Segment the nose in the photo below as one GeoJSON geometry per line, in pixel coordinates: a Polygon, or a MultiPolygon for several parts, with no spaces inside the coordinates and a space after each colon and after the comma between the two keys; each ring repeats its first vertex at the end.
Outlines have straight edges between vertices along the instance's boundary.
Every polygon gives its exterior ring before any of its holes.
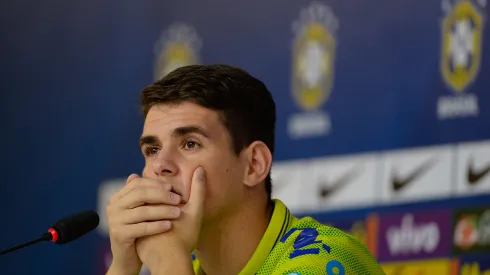
{"type": "Polygon", "coordinates": [[[162,150],[159,155],[154,161],[152,164],[153,171],[156,176],[173,176],[177,174],[178,172],[178,167],[173,159],[169,153],[165,154],[162,150]]]}

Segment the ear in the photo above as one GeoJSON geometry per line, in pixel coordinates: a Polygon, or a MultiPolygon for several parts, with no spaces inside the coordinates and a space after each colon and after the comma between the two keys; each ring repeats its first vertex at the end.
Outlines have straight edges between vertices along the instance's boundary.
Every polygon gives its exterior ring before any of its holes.
{"type": "Polygon", "coordinates": [[[246,160],[248,163],[247,168],[245,171],[245,179],[244,181],[245,185],[252,187],[264,181],[269,172],[271,168],[272,162],[272,155],[269,149],[266,144],[260,141],[255,141],[248,146],[246,156],[246,160]]]}

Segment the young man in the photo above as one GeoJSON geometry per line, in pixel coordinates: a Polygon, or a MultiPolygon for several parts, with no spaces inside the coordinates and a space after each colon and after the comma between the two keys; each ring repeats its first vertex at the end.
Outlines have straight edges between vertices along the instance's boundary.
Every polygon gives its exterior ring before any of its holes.
{"type": "Polygon", "coordinates": [[[276,110],[274,100],[264,84],[241,69],[223,65],[193,65],[179,68],[143,90],[141,100],[145,120],[140,145],[146,162],[141,177],[134,173],[128,177],[126,186],[112,197],[107,207],[113,260],[107,275],[136,275],[144,263],[153,275],[174,274],[184,275],[191,274],[223,275],[236,274],[326,274],[330,275],[355,274],[384,274],[377,262],[360,242],[339,230],[319,223],[311,218],[298,219],[292,216],[282,201],[271,199],[271,182],[270,173],[274,149],[276,110]]]}

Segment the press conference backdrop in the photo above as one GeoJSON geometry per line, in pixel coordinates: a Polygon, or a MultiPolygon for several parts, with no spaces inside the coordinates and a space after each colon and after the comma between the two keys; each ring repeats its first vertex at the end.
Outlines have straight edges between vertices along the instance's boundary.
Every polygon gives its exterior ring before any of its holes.
{"type": "Polygon", "coordinates": [[[36,237],[60,217],[87,208],[98,209],[102,219],[98,230],[78,241],[60,247],[50,244],[42,244],[0,257],[1,274],[103,274],[111,259],[104,209],[110,194],[119,189],[128,174],[141,171],[143,163],[137,144],[143,120],[138,111],[137,96],[141,88],[174,69],[185,64],[226,63],[242,67],[265,82],[276,100],[278,111],[276,151],[273,169],[274,197],[282,199],[298,215],[312,215],[323,222],[348,231],[365,243],[389,274],[451,274],[481,274],[490,268],[490,146],[490,4],[485,0],[373,1],[188,1],[4,1],[0,4],[2,109],[2,176],[0,205],[3,211],[0,245],[5,247],[36,237]]]}

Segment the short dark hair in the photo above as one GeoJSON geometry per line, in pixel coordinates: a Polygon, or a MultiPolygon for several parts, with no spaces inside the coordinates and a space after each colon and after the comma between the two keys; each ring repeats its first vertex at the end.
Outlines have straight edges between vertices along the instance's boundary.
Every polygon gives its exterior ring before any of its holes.
{"type": "MultiPolygon", "coordinates": [[[[232,140],[232,149],[237,155],[247,146],[256,141],[264,142],[273,155],[274,151],[276,112],[276,107],[272,96],[265,84],[242,69],[228,65],[218,64],[210,65],[191,65],[178,68],[152,84],[144,88],[141,93],[141,103],[142,111],[145,117],[152,106],[159,104],[168,104],[186,102],[190,102],[212,110],[218,111],[221,115],[224,125],[228,130],[232,140]]],[[[270,170],[265,180],[265,187],[270,202],[272,185],[270,170]]]]}

